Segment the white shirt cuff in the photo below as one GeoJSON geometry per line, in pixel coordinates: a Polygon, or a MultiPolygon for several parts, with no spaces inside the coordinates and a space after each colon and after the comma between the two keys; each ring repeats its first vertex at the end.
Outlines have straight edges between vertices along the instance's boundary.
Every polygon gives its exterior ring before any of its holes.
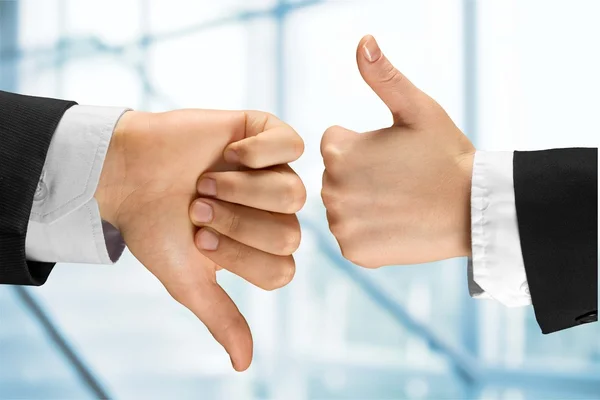
{"type": "Polygon", "coordinates": [[[485,152],[479,151],[475,153],[471,197],[471,220],[472,258],[469,262],[468,276],[470,293],[473,297],[494,299],[509,307],[529,305],[531,301],[521,249],[517,219],[513,179],[513,152],[485,152]]]}
{"type": "Polygon", "coordinates": [[[26,255],[28,260],[50,262],[69,262],[103,264],[111,264],[119,258],[125,247],[124,242],[117,230],[101,220],[98,205],[94,198],[105,158],[114,128],[120,118],[129,109],[108,107],[72,106],[63,116],[52,138],[41,177],[35,194],[26,237],[26,255]]]}

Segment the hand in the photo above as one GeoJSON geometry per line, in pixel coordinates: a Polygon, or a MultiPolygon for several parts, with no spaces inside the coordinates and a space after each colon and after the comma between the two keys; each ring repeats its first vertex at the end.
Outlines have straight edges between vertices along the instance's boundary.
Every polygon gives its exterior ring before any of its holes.
{"type": "Polygon", "coordinates": [[[382,53],[373,37],[367,36],[361,40],[357,50],[357,61],[362,77],[389,108],[393,116],[393,125],[388,128],[361,134],[336,126],[329,128],[322,138],[321,149],[325,166],[322,194],[331,231],[337,239],[344,256],[358,265],[373,268],[385,265],[422,263],[470,254],[470,188],[474,148],[464,134],[459,130],[439,104],[416,87],[392,65],[382,53]]]}
{"type": "MultiPolygon", "coordinates": [[[[247,323],[233,302],[216,281],[217,264],[199,252],[194,241],[196,230],[190,219],[190,205],[197,197],[198,177],[210,171],[239,169],[231,149],[250,165],[254,159],[259,167],[282,164],[296,160],[303,153],[303,141],[291,128],[269,114],[258,112],[195,110],[179,110],[163,113],[127,112],[119,121],[110,144],[96,196],[102,217],[119,230],[132,254],[156,276],[174,298],[198,316],[227,351],[236,370],[245,370],[252,360],[252,337],[247,323]],[[225,162],[224,153],[228,159],[234,163],[225,162]]],[[[283,285],[290,279],[293,262],[289,256],[269,261],[268,277],[249,276],[255,267],[254,263],[266,263],[263,258],[251,257],[241,251],[237,260],[222,258],[223,267],[233,267],[234,271],[263,287],[273,288],[283,285]]],[[[239,245],[234,234],[232,239],[220,238],[219,252],[230,254],[239,245]]],[[[289,236],[291,230],[287,218],[284,223],[273,223],[269,226],[272,230],[289,236]]],[[[272,251],[288,255],[292,247],[274,244],[272,251]]],[[[287,179],[304,190],[297,175],[289,173],[287,179]]],[[[302,206],[301,198],[285,211],[294,212],[302,206]]],[[[220,221],[221,207],[215,210],[215,223],[220,221]]],[[[215,201],[214,205],[225,208],[230,206],[215,201]]]]}
{"type": "MultiPolygon", "coordinates": [[[[203,175],[198,184],[198,190],[201,196],[210,196],[195,200],[190,209],[190,215],[192,222],[201,228],[196,235],[196,243],[200,251],[219,266],[229,270],[259,287],[268,290],[279,288],[291,281],[295,271],[294,258],[290,255],[299,248],[301,232],[299,223],[295,213],[301,209],[306,199],[306,191],[300,179],[288,165],[280,165],[271,168],[247,171],[211,172],[203,175]]],[[[242,165],[258,164],[241,161],[242,165]]],[[[238,143],[244,146],[250,139],[238,143]]],[[[270,156],[269,152],[262,154],[266,157],[270,156]]]]}

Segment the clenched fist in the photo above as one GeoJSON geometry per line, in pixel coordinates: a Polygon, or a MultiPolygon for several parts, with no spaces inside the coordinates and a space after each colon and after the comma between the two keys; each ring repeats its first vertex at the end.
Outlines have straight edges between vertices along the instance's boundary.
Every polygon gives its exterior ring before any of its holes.
{"type": "Polygon", "coordinates": [[[236,370],[246,370],[252,359],[252,338],[246,321],[233,302],[216,281],[216,271],[221,268],[228,269],[258,286],[268,289],[278,288],[289,282],[294,272],[294,261],[291,255],[298,245],[301,231],[295,213],[303,206],[306,196],[301,180],[286,164],[297,159],[303,153],[303,142],[293,129],[270,114],[259,112],[196,110],[178,110],[164,113],[127,112],[118,123],[112,138],[96,194],[102,217],[119,230],[132,254],[161,281],[171,295],[198,316],[227,351],[236,370]]]}
{"type": "Polygon", "coordinates": [[[394,124],[390,127],[367,133],[359,133],[337,126],[329,128],[322,137],[321,150],[325,166],[322,195],[330,228],[337,240],[345,257],[358,265],[371,268],[387,265],[422,263],[470,254],[470,189],[474,147],[441,107],[431,98],[416,87],[387,60],[372,35],[361,39],[357,52],[358,67],[363,78],[392,112],[394,124]]]}

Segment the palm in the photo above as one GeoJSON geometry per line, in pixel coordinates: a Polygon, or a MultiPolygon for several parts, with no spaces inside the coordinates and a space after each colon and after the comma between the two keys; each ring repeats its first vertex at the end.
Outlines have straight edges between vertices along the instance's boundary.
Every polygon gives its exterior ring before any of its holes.
{"type": "Polygon", "coordinates": [[[132,254],[162,282],[173,296],[177,297],[198,287],[198,281],[215,281],[215,266],[213,262],[201,254],[195,246],[193,239],[196,228],[189,222],[188,207],[195,194],[191,193],[170,194],[166,192],[163,196],[143,204],[139,204],[137,208],[138,212],[122,231],[123,236],[132,254]]]}

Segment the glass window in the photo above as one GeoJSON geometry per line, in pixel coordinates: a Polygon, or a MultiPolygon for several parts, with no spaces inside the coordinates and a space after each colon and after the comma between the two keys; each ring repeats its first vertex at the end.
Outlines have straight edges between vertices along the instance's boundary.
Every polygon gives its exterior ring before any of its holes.
{"type": "MultiPolygon", "coordinates": [[[[298,268],[293,284],[277,292],[264,292],[224,272],[218,277],[250,322],[255,341],[255,359],[249,373],[234,374],[226,354],[194,316],[171,299],[159,282],[127,251],[116,266],[60,265],[43,288],[26,290],[110,398],[311,399],[484,398],[488,399],[587,398],[600,394],[600,324],[594,324],[545,336],[541,334],[531,307],[510,310],[492,301],[470,300],[466,285],[466,259],[364,272],[344,262],[328,229],[320,198],[322,163],[318,147],[325,128],[338,124],[362,132],[391,124],[391,114],[363,81],[356,67],[355,47],[363,34],[374,33],[386,54],[415,84],[437,99],[481,149],[497,150],[597,145],[596,95],[600,92],[600,54],[598,48],[600,4],[593,0],[568,1],[382,0],[252,0],[152,0],[124,1],[26,0],[0,3],[0,23],[6,24],[0,42],[0,87],[25,93],[74,99],[81,104],[116,105],[154,111],[181,108],[263,109],[277,114],[293,125],[306,141],[306,155],[293,165],[305,182],[310,196],[302,213],[303,243],[296,257],[298,268]],[[18,27],[13,33],[7,27],[10,22],[18,27]],[[468,17],[468,8],[475,10],[474,19],[468,17]]],[[[28,303],[13,287],[0,289],[0,397],[98,397],[28,303]]]]}

